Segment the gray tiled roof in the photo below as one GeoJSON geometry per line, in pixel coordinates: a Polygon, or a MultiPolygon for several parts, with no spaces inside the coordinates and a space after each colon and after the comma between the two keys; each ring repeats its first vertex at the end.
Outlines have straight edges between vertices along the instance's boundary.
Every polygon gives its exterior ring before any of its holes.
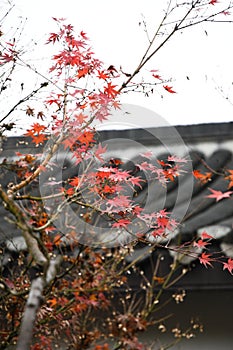
{"type": "MultiPolygon", "coordinates": [[[[210,192],[208,187],[225,192],[228,184],[219,173],[223,170],[233,169],[233,123],[223,123],[219,124],[209,124],[185,126],[179,126],[174,130],[179,133],[179,138],[168,128],[141,130],[105,131],[100,133],[100,139],[109,145],[108,158],[119,158],[123,160],[121,167],[132,170],[136,176],[144,176],[136,165],[140,158],[140,152],[147,150],[153,150],[153,162],[163,159],[173,151],[182,156],[188,156],[189,161],[187,165],[189,172],[185,173],[175,181],[168,184],[166,188],[159,189],[154,183],[150,186],[145,185],[142,189],[138,188],[137,200],[141,203],[147,199],[148,210],[157,210],[165,207],[176,218],[181,219],[181,224],[176,232],[172,236],[168,235],[171,244],[175,245],[178,238],[183,243],[193,239],[205,231],[216,238],[215,242],[211,248],[223,255],[233,258],[233,201],[232,197],[224,199],[218,202],[212,198],[205,198],[210,192]],[[212,170],[213,174],[212,181],[202,184],[189,173],[193,168],[204,172],[212,170]]],[[[183,278],[181,286],[188,288],[213,288],[221,286],[221,288],[233,288],[233,280],[230,274],[217,267],[207,274],[204,268],[199,266],[194,258],[187,258],[182,261],[183,265],[193,269],[192,278],[183,278]]],[[[14,157],[15,151],[29,153],[41,152],[44,150],[34,147],[26,138],[10,138],[2,144],[1,163],[2,161],[0,182],[4,188],[9,181],[15,181],[14,174],[4,167],[4,158],[14,157]]],[[[1,205],[0,214],[2,221],[0,227],[0,240],[7,245],[9,253],[14,250],[16,242],[23,247],[24,245],[20,233],[9,220],[9,215],[1,205]],[[12,237],[18,237],[12,245],[12,237]]],[[[142,255],[140,262],[147,274],[150,270],[148,266],[151,254],[146,246],[139,244],[134,254],[142,255]]],[[[66,160],[65,168],[63,172],[63,179],[76,175],[77,168],[70,160],[66,160]]],[[[166,270],[173,258],[174,253],[163,250],[166,263],[161,263],[161,268],[166,270]]],[[[139,280],[135,277],[131,284],[136,286],[139,280]]],[[[159,250],[152,253],[155,260],[159,250]]],[[[129,256],[129,261],[133,258],[129,256]]]]}

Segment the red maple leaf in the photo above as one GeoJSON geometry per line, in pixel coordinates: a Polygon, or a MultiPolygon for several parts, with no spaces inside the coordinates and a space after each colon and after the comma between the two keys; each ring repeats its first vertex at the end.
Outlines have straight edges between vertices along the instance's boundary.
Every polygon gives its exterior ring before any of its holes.
{"type": "Polygon", "coordinates": [[[101,161],[102,161],[104,160],[102,156],[105,152],[106,154],[107,146],[106,144],[103,148],[101,144],[99,144],[97,149],[94,154],[95,154],[95,157],[101,161]]]}
{"type": "Polygon", "coordinates": [[[75,119],[77,120],[79,124],[83,124],[86,120],[86,119],[89,117],[83,114],[84,113],[80,113],[75,115],[75,119]]]}
{"type": "Polygon", "coordinates": [[[64,66],[69,66],[67,65],[76,66],[74,65],[79,66],[80,60],[79,54],[70,52],[71,51],[63,50],[62,52],[57,55],[55,55],[53,56],[53,60],[57,61],[57,63],[59,67],[64,66]]]}
{"type": "Polygon", "coordinates": [[[144,182],[146,181],[140,178],[141,177],[137,177],[133,176],[135,177],[131,177],[128,179],[128,183],[129,182],[134,186],[139,186],[141,189],[142,187],[141,185],[140,182],[144,182]]]}
{"type": "Polygon", "coordinates": [[[219,191],[209,188],[209,190],[213,193],[205,197],[210,198],[215,198],[217,202],[225,198],[229,198],[230,196],[233,192],[233,191],[229,191],[222,193],[224,192],[219,191]]]}
{"type": "Polygon", "coordinates": [[[3,53],[5,54],[0,55],[0,64],[9,63],[7,62],[14,61],[14,59],[15,59],[13,54],[3,53]]]}
{"type": "Polygon", "coordinates": [[[112,227],[120,228],[125,227],[131,223],[132,222],[128,219],[121,219],[119,220],[112,225],[112,227]]]}
{"type": "Polygon", "coordinates": [[[152,76],[156,79],[162,80],[161,76],[158,74],[152,74],[152,76]]]}
{"type": "Polygon", "coordinates": [[[173,155],[172,156],[168,156],[167,161],[168,159],[168,162],[183,163],[187,163],[187,159],[173,155]]]}
{"type": "Polygon", "coordinates": [[[206,242],[201,239],[197,240],[199,241],[193,243],[194,246],[199,248],[206,247],[204,246],[211,244],[207,242],[206,242]]]}
{"type": "Polygon", "coordinates": [[[157,70],[151,70],[150,72],[154,73],[151,75],[156,79],[162,80],[161,76],[157,73],[159,71],[157,70]]]}
{"type": "Polygon", "coordinates": [[[233,267],[233,261],[230,257],[227,262],[228,263],[223,263],[223,270],[227,269],[232,275],[233,273],[232,274],[233,267]]]}
{"type": "Polygon", "coordinates": [[[104,88],[104,92],[109,96],[107,97],[113,98],[119,93],[118,90],[115,89],[116,85],[112,85],[112,84],[110,81],[108,84],[107,82],[107,86],[104,88]]]}
{"type": "Polygon", "coordinates": [[[76,187],[79,185],[79,178],[77,177],[75,177],[71,179],[70,178],[69,183],[70,185],[76,187]]]}
{"type": "Polygon", "coordinates": [[[214,237],[210,235],[206,232],[205,231],[201,233],[201,238],[204,239],[213,239],[214,237]]]}
{"type": "Polygon", "coordinates": [[[162,228],[166,228],[169,222],[169,218],[167,217],[158,217],[157,220],[158,227],[162,228]]]}
{"type": "Polygon", "coordinates": [[[213,260],[209,257],[211,256],[210,254],[206,254],[204,251],[199,258],[200,263],[203,264],[207,269],[208,265],[212,266],[213,265],[209,262],[213,260]]]}
{"type": "Polygon", "coordinates": [[[107,194],[108,193],[115,193],[116,191],[115,187],[113,186],[105,185],[103,189],[102,188],[103,193],[107,194]]]}
{"type": "Polygon", "coordinates": [[[72,196],[73,195],[75,191],[73,187],[70,188],[65,191],[65,192],[67,195],[72,196]]]}
{"type": "Polygon", "coordinates": [[[145,171],[152,169],[151,168],[151,164],[149,164],[149,163],[145,161],[146,162],[144,162],[140,164],[136,164],[136,165],[140,170],[145,171]]]}
{"type": "Polygon", "coordinates": [[[105,71],[99,71],[98,69],[98,76],[96,76],[100,79],[101,79],[105,80],[109,78],[109,77],[108,73],[103,72],[105,71]]]}
{"type": "Polygon", "coordinates": [[[209,4],[214,5],[220,1],[216,0],[211,0],[209,3],[209,4]]]}
{"type": "Polygon", "coordinates": [[[229,11],[222,11],[222,15],[223,14],[226,16],[231,14],[231,12],[229,11]]]}
{"type": "Polygon", "coordinates": [[[50,99],[45,102],[49,104],[49,105],[56,104],[57,104],[58,107],[60,107],[61,101],[59,101],[58,97],[57,99],[53,98],[50,99]]]}
{"type": "Polygon", "coordinates": [[[140,215],[143,209],[138,205],[136,205],[133,209],[133,213],[138,216],[140,215]]]}
{"type": "Polygon", "coordinates": [[[114,169],[114,173],[111,175],[110,176],[111,179],[115,181],[119,181],[119,182],[127,180],[130,176],[129,172],[131,171],[122,171],[119,169],[114,169]]]}
{"type": "Polygon", "coordinates": [[[89,38],[87,37],[85,32],[81,31],[80,33],[81,37],[85,40],[89,40],[89,38]]]}
{"type": "Polygon", "coordinates": [[[56,41],[59,41],[59,34],[55,33],[50,33],[50,35],[46,43],[47,44],[51,43],[52,41],[53,45],[56,41]]]}
{"type": "Polygon", "coordinates": [[[163,86],[166,91],[170,93],[176,93],[173,89],[173,87],[166,85],[163,86]]]}
{"type": "Polygon", "coordinates": [[[107,168],[100,168],[99,171],[96,172],[96,176],[100,179],[105,179],[110,177],[111,173],[112,172],[108,169],[110,168],[105,167],[107,168]]]}
{"type": "MultiPolygon", "coordinates": [[[[110,211],[114,210],[113,209],[113,208],[117,208],[117,211],[123,210],[127,209],[131,207],[131,201],[128,196],[122,195],[118,195],[120,196],[108,200],[108,204],[110,207],[110,211]]],[[[115,209],[114,211],[116,211],[115,209]]]]}

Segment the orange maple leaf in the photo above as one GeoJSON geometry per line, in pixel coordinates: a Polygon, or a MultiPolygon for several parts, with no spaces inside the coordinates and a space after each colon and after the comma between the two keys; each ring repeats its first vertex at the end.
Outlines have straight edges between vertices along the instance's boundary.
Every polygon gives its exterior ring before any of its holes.
{"type": "Polygon", "coordinates": [[[82,144],[89,145],[90,143],[96,141],[94,140],[94,136],[95,134],[91,131],[87,131],[85,132],[81,135],[78,137],[78,141],[82,144]]]}
{"type": "Polygon", "coordinates": [[[34,123],[31,128],[32,129],[27,130],[27,133],[26,131],[25,136],[27,136],[31,137],[33,142],[36,144],[43,143],[47,138],[45,134],[43,133],[42,133],[46,128],[46,126],[38,123],[34,123]]]}
{"type": "Polygon", "coordinates": [[[32,129],[27,130],[30,131],[34,132],[33,133],[33,134],[40,133],[46,129],[46,126],[38,123],[34,123],[31,128],[32,129]]]}
{"type": "Polygon", "coordinates": [[[230,175],[226,176],[225,179],[230,181],[228,185],[228,189],[230,189],[233,185],[233,170],[227,169],[229,170],[227,170],[230,175]]]}
{"type": "Polygon", "coordinates": [[[165,278],[156,276],[154,276],[153,279],[155,281],[159,284],[163,284],[165,282],[165,278]]]}
{"type": "Polygon", "coordinates": [[[55,236],[53,241],[56,246],[60,245],[61,241],[62,243],[61,239],[61,235],[59,234],[55,235],[55,236]]]}
{"type": "Polygon", "coordinates": [[[79,70],[77,76],[79,78],[84,77],[88,74],[89,70],[90,69],[86,67],[84,68],[79,70]]]}
{"type": "Polygon", "coordinates": [[[46,302],[49,303],[50,307],[52,307],[56,305],[57,303],[57,302],[56,298],[51,298],[53,299],[50,299],[46,302]]]}
{"type": "Polygon", "coordinates": [[[207,172],[203,174],[198,170],[194,170],[193,172],[193,176],[203,184],[208,183],[206,182],[211,181],[212,172],[211,174],[211,172],[207,172]]]}
{"type": "Polygon", "coordinates": [[[36,135],[33,135],[32,137],[32,141],[37,145],[44,142],[47,138],[45,134],[40,134],[36,135]]]}

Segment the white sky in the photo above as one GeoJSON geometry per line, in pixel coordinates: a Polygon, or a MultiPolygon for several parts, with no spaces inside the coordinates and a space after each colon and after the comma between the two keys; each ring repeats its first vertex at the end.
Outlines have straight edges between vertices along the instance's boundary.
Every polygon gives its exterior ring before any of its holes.
{"type": "MultiPolygon", "coordinates": [[[[172,82],[168,84],[174,87],[176,94],[169,94],[161,89],[150,98],[133,94],[123,97],[122,102],[136,104],[148,108],[162,116],[171,125],[232,121],[233,117],[233,105],[223,97],[217,87],[223,88],[224,94],[233,102],[233,71],[232,67],[233,57],[233,24],[219,24],[202,24],[198,27],[189,29],[185,32],[174,37],[170,41],[148,65],[147,69],[158,69],[160,74],[165,78],[173,78],[172,82]],[[206,29],[208,35],[204,34],[206,29]],[[163,98],[160,97],[163,91],[163,98]]],[[[166,2],[165,0],[119,0],[115,2],[104,0],[82,0],[42,0],[38,1],[26,0],[15,0],[16,6],[11,16],[18,16],[27,17],[27,22],[23,36],[27,36],[27,42],[32,38],[39,43],[45,43],[46,34],[55,30],[54,24],[51,17],[65,17],[78,31],[82,30],[87,33],[97,57],[109,64],[117,66],[122,65],[125,71],[132,72],[144,52],[147,43],[147,39],[142,26],[137,25],[142,19],[142,13],[147,23],[149,32],[151,36],[163,14],[162,9],[166,2]]],[[[145,121],[149,126],[154,121],[145,121]]],[[[3,0],[6,4],[7,0],[3,0]]]]}

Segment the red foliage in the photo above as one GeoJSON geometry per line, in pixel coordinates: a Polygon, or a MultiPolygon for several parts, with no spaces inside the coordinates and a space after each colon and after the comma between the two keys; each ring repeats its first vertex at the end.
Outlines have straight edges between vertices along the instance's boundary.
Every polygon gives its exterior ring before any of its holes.
{"type": "MultiPolygon", "coordinates": [[[[53,18],[60,29],[50,34],[46,44],[58,45],[59,49],[52,59],[49,82],[53,82],[51,90],[44,103],[50,119],[41,111],[37,112],[28,105],[24,111],[32,119],[37,117],[41,122],[33,122],[25,134],[37,146],[43,144],[48,138],[51,142],[47,155],[38,166],[36,157],[30,154],[17,154],[17,160],[12,164],[2,163],[15,172],[18,182],[9,187],[10,196],[6,206],[16,218],[18,227],[25,235],[30,252],[16,259],[18,269],[14,279],[4,278],[3,283],[5,307],[3,311],[6,321],[3,332],[10,333],[9,337],[15,341],[26,300],[31,284],[28,274],[29,268],[39,265],[33,253],[36,246],[41,254],[45,257],[46,265],[35,275],[45,277],[46,269],[53,258],[59,254],[63,256],[63,264],[52,281],[43,290],[44,302],[40,309],[35,327],[36,334],[31,350],[52,349],[52,342],[62,334],[68,341],[71,347],[77,349],[84,349],[104,339],[96,326],[96,313],[110,310],[112,318],[106,318],[107,336],[115,337],[122,349],[140,350],[146,348],[138,341],[137,333],[146,329],[149,324],[145,315],[150,315],[158,300],[153,298],[153,285],[145,279],[147,287],[151,288],[146,297],[147,305],[142,305],[142,312],[133,313],[133,298],[128,312],[121,314],[110,308],[110,304],[116,290],[124,285],[128,288],[127,278],[124,274],[128,269],[125,257],[138,240],[147,243],[146,234],[156,241],[156,237],[165,238],[176,229],[178,224],[165,209],[154,212],[148,212],[137,201],[138,190],[146,185],[143,177],[135,176],[133,171],[124,170],[122,161],[118,159],[111,159],[103,165],[107,147],[100,144],[93,122],[106,120],[111,112],[111,108],[120,109],[119,96],[128,83],[117,84],[118,79],[132,79],[139,71],[132,74],[124,73],[111,65],[107,68],[95,56],[90,46],[86,33],[82,31],[75,37],[73,25],[65,23],[64,19],[53,18]],[[95,221],[96,217],[107,221],[109,233],[112,228],[131,234],[134,240],[132,246],[109,249],[102,247],[101,253],[80,243],[78,237],[86,231],[86,227],[95,221]],[[54,180],[49,178],[47,186],[52,192],[43,198],[32,194],[28,185],[33,186],[36,182],[39,174],[53,167],[53,157],[60,146],[71,154],[78,171],[81,163],[85,170],[68,179],[54,180]],[[79,207],[78,215],[84,223],[85,229],[80,228],[69,222],[69,213],[64,218],[65,233],[56,230],[52,223],[69,204],[79,207]],[[130,232],[130,227],[134,220],[140,223],[137,233],[130,232]],[[43,201],[53,198],[54,208],[44,205],[43,201]],[[17,199],[20,204],[13,206],[12,202],[17,199]],[[92,88],[90,90],[87,83],[90,79],[92,88]],[[61,199],[61,203],[57,204],[56,199],[61,199]],[[77,334],[71,333],[73,328],[77,334]]],[[[187,160],[174,155],[168,156],[166,160],[158,160],[155,165],[151,161],[154,152],[148,151],[141,154],[143,160],[135,165],[143,174],[165,186],[167,182],[173,181],[184,172],[183,167],[187,160]]],[[[213,254],[203,253],[197,259],[207,268],[213,260],[220,262],[229,273],[233,273],[233,261],[230,257],[225,263],[224,258],[215,259],[213,254]]],[[[6,43],[6,49],[0,55],[0,64],[14,64],[19,56],[13,43],[6,43]]],[[[189,243],[192,248],[206,248],[213,237],[203,231],[200,238],[189,243]]],[[[154,85],[159,84],[169,93],[174,94],[173,86],[164,85],[157,70],[151,70],[154,85]]],[[[205,197],[213,198],[217,201],[230,197],[233,191],[221,192],[210,188],[211,194],[205,197]]],[[[202,173],[198,170],[193,170],[194,177],[203,184],[211,180],[212,172],[202,173]]],[[[152,280],[158,284],[170,283],[166,276],[160,277],[154,274],[152,280]]],[[[229,190],[233,185],[233,170],[226,170],[224,179],[229,180],[229,190]]],[[[109,344],[95,345],[95,350],[110,350],[109,344]]],[[[93,226],[89,233],[90,239],[97,226],[93,226]]],[[[131,82],[133,87],[145,85],[131,82]]],[[[214,5],[219,1],[213,0],[208,3],[214,5]]],[[[136,263],[129,265],[136,271],[136,263]]],[[[169,249],[169,242],[162,248],[169,249]]]]}
{"type": "Polygon", "coordinates": [[[232,274],[233,269],[233,261],[230,257],[227,262],[223,263],[223,270],[227,269],[232,275],[233,273],[232,274]]]}
{"type": "Polygon", "coordinates": [[[194,170],[193,172],[193,176],[203,184],[207,183],[207,182],[211,181],[212,173],[210,172],[202,173],[198,170],[194,170]]]}
{"type": "Polygon", "coordinates": [[[226,178],[224,179],[229,180],[228,188],[229,190],[232,186],[233,188],[233,170],[229,169],[226,171],[230,174],[224,177],[226,178]]]}
{"type": "Polygon", "coordinates": [[[233,192],[233,191],[229,191],[222,193],[224,192],[219,191],[209,188],[209,189],[212,193],[212,194],[205,196],[208,198],[215,198],[217,202],[225,198],[229,198],[230,196],[233,192]]]}
{"type": "Polygon", "coordinates": [[[209,3],[209,4],[214,5],[220,1],[216,0],[211,0],[209,3]]]}
{"type": "Polygon", "coordinates": [[[211,258],[211,254],[206,254],[208,253],[203,252],[199,258],[200,263],[203,264],[207,269],[208,265],[211,266],[212,266],[211,262],[213,259],[211,258]]]}
{"type": "Polygon", "coordinates": [[[176,93],[173,89],[173,87],[166,85],[164,86],[163,86],[166,91],[170,93],[176,93]]]}

